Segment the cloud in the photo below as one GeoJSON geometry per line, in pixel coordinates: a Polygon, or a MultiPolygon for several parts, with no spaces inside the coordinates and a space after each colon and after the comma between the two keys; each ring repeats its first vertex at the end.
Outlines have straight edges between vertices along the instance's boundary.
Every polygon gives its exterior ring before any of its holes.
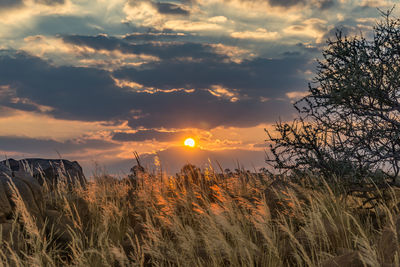
{"type": "Polygon", "coordinates": [[[4,0],[0,1],[0,8],[10,8],[20,6],[24,3],[23,2],[22,0],[4,0]]]}
{"type": "Polygon", "coordinates": [[[336,0],[321,0],[323,1],[319,1],[319,5],[320,9],[328,9],[332,8],[337,4],[336,0]]]}
{"type": "Polygon", "coordinates": [[[214,31],[221,30],[222,28],[219,24],[201,21],[180,20],[169,20],[164,24],[163,28],[169,29],[177,31],[186,31],[190,32],[197,31],[214,31]]]}
{"type": "Polygon", "coordinates": [[[129,142],[139,142],[151,140],[155,140],[161,142],[168,142],[180,140],[186,136],[188,136],[192,135],[192,133],[187,131],[173,131],[175,132],[167,131],[160,131],[151,129],[149,130],[138,130],[137,132],[133,133],[122,132],[118,132],[113,135],[112,139],[116,141],[129,142]]]}
{"type": "Polygon", "coordinates": [[[372,27],[376,24],[377,20],[376,18],[361,18],[351,17],[345,19],[330,27],[330,29],[324,33],[324,34],[320,39],[325,40],[330,39],[335,41],[337,32],[341,32],[343,36],[347,36],[349,37],[354,36],[358,36],[362,34],[365,38],[370,39],[368,38],[373,38],[373,34],[372,27]]]}
{"type": "MultiPolygon", "coordinates": [[[[337,0],[267,0],[270,6],[275,7],[280,7],[289,8],[299,6],[305,6],[316,7],[320,9],[327,9],[331,8],[335,6],[337,2],[337,0]]],[[[257,2],[257,0],[242,0],[240,1],[247,2],[257,2]]],[[[258,2],[264,2],[263,0],[259,0],[258,2]]],[[[376,0],[371,0],[374,1],[376,0]]]]}
{"type": "Polygon", "coordinates": [[[53,118],[52,116],[41,113],[23,111],[0,105],[0,136],[21,136],[21,134],[29,135],[29,137],[39,139],[52,139],[58,141],[63,141],[82,136],[90,136],[93,138],[97,138],[108,137],[108,135],[104,135],[104,133],[117,130],[125,130],[128,128],[123,125],[107,125],[102,122],[89,122],[74,120],[66,120],[53,118]]]}
{"type": "Polygon", "coordinates": [[[137,26],[149,28],[155,30],[166,30],[192,32],[213,32],[225,29],[219,24],[226,22],[227,18],[223,16],[216,16],[210,17],[206,8],[196,1],[171,2],[167,3],[168,2],[139,1],[129,0],[123,9],[126,15],[125,21],[137,26]]]}
{"type": "Polygon", "coordinates": [[[126,66],[115,71],[113,75],[120,80],[130,81],[148,88],[157,88],[163,90],[168,90],[182,88],[189,89],[193,88],[207,90],[215,85],[219,85],[230,91],[236,91],[241,95],[272,97],[284,96],[286,92],[296,90],[302,85],[306,88],[307,82],[299,71],[308,67],[309,61],[308,57],[299,54],[278,59],[254,58],[237,58],[238,54],[246,51],[219,45],[202,44],[189,42],[183,43],[130,43],[117,38],[100,35],[98,36],[66,36],[62,39],[68,43],[80,46],[86,46],[98,50],[118,50],[123,53],[146,54],[158,57],[160,61],[147,63],[139,68],[126,66]],[[227,54],[223,51],[229,51],[235,54],[227,54]]]}
{"type": "Polygon", "coordinates": [[[301,4],[304,4],[308,1],[306,0],[269,0],[269,2],[272,6],[276,6],[289,7],[301,4]]]}
{"type": "Polygon", "coordinates": [[[263,122],[275,122],[280,115],[283,118],[289,118],[291,114],[291,106],[289,102],[283,101],[270,101],[264,103],[258,100],[250,99],[233,102],[226,99],[217,98],[208,92],[202,91],[197,91],[193,93],[176,92],[172,93],[160,93],[142,101],[149,101],[143,103],[147,108],[145,109],[148,115],[140,116],[136,118],[130,119],[128,125],[135,129],[140,127],[151,128],[157,128],[161,127],[170,128],[190,128],[209,129],[221,126],[226,126],[247,127],[257,125],[263,122]]]}
{"type": "Polygon", "coordinates": [[[224,16],[216,16],[209,18],[208,21],[215,23],[224,23],[228,21],[228,19],[224,16]]]}
{"type": "Polygon", "coordinates": [[[179,5],[174,4],[170,3],[164,3],[157,2],[155,5],[159,13],[164,14],[183,15],[188,15],[191,13],[185,9],[184,9],[179,5]]]}
{"type": "MultiPolygon", "coordinates": [[[[15,91],[16,97],[20,98],[27,99],[39,105],[47,106],[55,108],[50,113],[62,118],[72,118],[86,120],[100,120],[109,119],[122,113],[126,108],[121,108],[105,109],[111,99],[117,102],[126,103],[123,94],[115,90],[114,82],[107,72],[95,69],[71,67],[56,67],[51,65],[47,62],[35,57],[22,53],[11,53],[4,51],[0,55],[0,81],[11,86],[15,91]],[[85,103],[90,104],[88,103],[93,102],[90,108],[85,107],[85,103]],[[98,97],[94,102],[93,97],[98,97]],[[22,68],[25,74],[21,74],[22,68]],[[83,116],[78,116],[80,112],[83,116]]],[[[10,102],[6,105],[11,106],[12,102],[10,102]]],[[[20,107],[22,109],[27,111],[27,108],[20,107]]]]}
{"type": "Polygon", "coordinates": [[[389,7],[394,4],[390,1],[382,0],[362,0],[360,4],[361,7],[367,7],[376,8],[389,7]]]}
{"type": "Polygon", "coordinates": [[[103,150],[110,149],[118,147],[118,145],[104,140],[89,139],[85,140],[68,140],[64,142],[61,142],[49,139],[38,139],[26,137],[0,136],[0,150],[3,151],[16,152],[32,154],[38,155],[39,154],[47,154],[45,155],[55,154],[58,152],[61,154],[70,154],[78,151],[83,152],[87,150],[103,150]]]}
{"type": "Polygon", "coordinates": [[[98,69],[66,66],[54,66],[39,58],[16,52],[4,51],[0,54],[0,81],[14,90],[15,97],[28,100],[37,105],[51,108],[43,111],[36,106],[16,106],[12,101],[4,101],[1,105],[26,110],[36,109],[37,112],[44,112],[57,118],[87,121],[115,121],[128,120],[131,127],[135,129],[142,127],[149,128],[201,128],[206,129],[224,125],[243,127],[274,121],[280,116],[288,116],[291,112],[290,102],[286,101],[278,101],[262,102],[255,98],[244,96],[233,102],[230,98],[216,96],[207,90],[226,89],[218,93],[230,94],[230,88],[237,88],[243,94],[259,96],[263,95],[272,97],[284,95],[288,81],[282,81],[275,76],[283,75],[282,79],[291,80],[297,85],[298,79],[294,76],[297,72],[296,62],[300,59],[271,60],[261,59],[246,61],[241,64],[234,63],[214,62],[210,59],[199,63],[175,61],[169,61],[139,69],[123,67],[120,71],[112,73],[98,69]],[[162,89],[175,88],[197,88],[194,90],[182,90],[167,92],[148,93],[134,92],[117,86],[110,74],[162,89]],[[216,84],[222,87],[211,87],[216,84]]]}
{"type": "Polygon", "coordinates": [[[138,32],[134,33],[131,33],[124,36],[123,39],[129,41],[140,41],[163,40],[163,41],[171,39],[183,38],[188,36],[189,35],[183,33],[167,32],[151,32],[145,33],[138,32]]]}
{"type": "Polygon", "coordinates": [[[278,32],[270,32],[265,29],[261,28],[259,28],[255,31],[251,31],[237,32],[230,33],[233,38],[244,39],[266,40],[273,40],[278,38],[279,36],[278,32]]]}
{"type": "Polygon", "coordinates": [[[328,21],[322,19],[316,18],[312,18],[305,20],[298,24],[291,25],[287,27],[283,30],[285,34],[291,35],[295,35],[303,37],[306,36],[315,38],[317,43],[321,43],[324,39],[323,38],[326,33],[331,28],[327,26],[328,21]]]}
{"type": "Polygon", "coordinates": [[[297,100],[306,96],[310,94],[309,93],[308,91],[292,91],[294,92],[290,92],[286,93],[286,96],[290,99],[297,100]]]}
{"type": "Polygon", "coordinates": [[[199,61],[164,61],[146,64],[146,68],[136,69],[137,68],[124,67],[114,72],[115,77],[121,79],[134,81],[147,87],[153,87],[166,90],[174,88],[192,88],[208,90],[212,85],[219,85],[229,90],[234,90],[243,96],[257,97],[261,96],[268,97],[279,97],[290,91],[296,90],[299,86],[304,85],[306,88],[307,82],[298,71],[307,68],[308,60],[302,56],[298,57],[290,57],[279,59],[275,59],[257,58],[249,60],[244,60],[240,63],[230,62],[226,62],[222,60],[218,60],[218,54],[214,58],[209,59],[205,58],[199,61]]]}
{"type": "Polygon", "coordinates": [[[210,59],[216,56],[221,59],[221,56],[215,54],[212,46],[189,42],[179,43],[170,42],[160,43],[154,43],[150,42],[142,43],[143,42],[136,43],[137,40],[131,36],[128,38],[121,39],[104,35],[91,36],[73,35],[67,35],[62,37],[62,40],[66,43],[82,47],[89,47],[98,51],[104,50],[113,51],[117,50],[125,54],[134,54],[138,55],[143,54],[155,56],[162,59],[187,58],[210,59]]]}
{"type": "Polygon", "coordinates": [[[65,2],[65,0],[35,0],[37,3],[47,5],[53,5],[64,4],[65,2]]]}
{"type": "Polygon", "coordinates": [[[253,147],[256,148],[264,148],[264,149],[268,148],[268,144],[266,143],[257,143],[259,144],[254,144],[253,147]]]}

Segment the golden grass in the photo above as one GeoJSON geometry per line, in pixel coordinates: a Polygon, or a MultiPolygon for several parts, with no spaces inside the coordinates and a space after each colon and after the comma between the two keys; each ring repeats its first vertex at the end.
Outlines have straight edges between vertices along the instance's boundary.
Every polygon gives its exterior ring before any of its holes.
{"type": "Polygon", "coordinates": [[[394,191],[391,202],[381,203],[371,211],[356,209],[357,199],[343,198],[327,185],[302,190],[289,183],[290,187],[271,187],[273,180],[265,176],[246,173],[224,177],[209,170],[203,175],[192,173],[188,176],[171,177],[143,174],[136,180],[118,179],[105,175],[98,176],[85,187],[70,188],[67,183],[60,183],[51,191],[47,185],[42,188],[44,199],[44,225],[38,227],[37,218],[27,212],[26,205],[18,191],[13,187],[16,206],[16,219],[6,226],[12,225],[12,230],[5,231],[9,236],[0,235],[0,266],[336,266],[350,263],[356,266],[400,266],[399,255],[400,222],[394,191]]]}

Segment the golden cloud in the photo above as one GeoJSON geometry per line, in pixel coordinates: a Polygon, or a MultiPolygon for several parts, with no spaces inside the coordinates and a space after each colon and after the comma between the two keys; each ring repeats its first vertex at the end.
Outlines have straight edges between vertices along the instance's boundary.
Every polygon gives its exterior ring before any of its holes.
{"type": "Polygon", "coordinates": [[[255,31],[251,31],[235,32],[231,33],[231,37],[241,39],[247,39],[266,40],[274,40],[278,38],[279,38],[279,36],[278,32],[270,32],[265,29],[261,28],[259,28],[255,31]]]}

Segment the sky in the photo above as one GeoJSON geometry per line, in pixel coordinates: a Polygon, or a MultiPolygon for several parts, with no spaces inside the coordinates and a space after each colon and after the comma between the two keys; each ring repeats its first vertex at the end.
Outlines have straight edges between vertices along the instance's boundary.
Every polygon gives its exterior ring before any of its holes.
{"type": "MultiPolygon", "coordinates": [[[[265,154],[267,149],[265,129],[273,129],[273,122],[291,120],[297,115],[291,104],[307,93],[307,89],[316,72],[316,59],[320,58],[328,38],[334,38],[337,28],[347,35],[367,35],[380,17],[379,10],[387,10],[400,1],[396,0],[144,0],[0,0],[0,147],[1,159],[38,157],[77,160],[89,175],[98,166],[110,173],[127,173],[134,162],[133,151],[137,151],[148,168],[154,168],[154,160],[170,173],[176,172],[183,164],[191,162],[202,167],[218,161],[225,169],[240,166],[250,169],[265,167],[265,154]],[[196,149],[184,148],[183,143],[188,136],[196,139],[196,149]]],[[[398,17],[400,9],[396,8],[393,14],[398,17]]]]}

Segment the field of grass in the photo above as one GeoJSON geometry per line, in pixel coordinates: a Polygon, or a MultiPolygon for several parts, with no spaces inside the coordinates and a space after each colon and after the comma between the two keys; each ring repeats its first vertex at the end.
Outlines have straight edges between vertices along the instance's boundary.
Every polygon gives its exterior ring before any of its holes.
{"type": "Polygon", "coordinates": [[[395,189],[391,190],[392,200],[378,204],[373,210],[358,209],[361,200],[339,194],[340,188],[333,188],[325,184],[301,187],[287,182],[280,182],[261,174],[241,173],[220,175],[208,169],[201,175],[194,170],[178,177],[169,177],[159,174],[142,174],[136,179],[117,179],[101,173],[85,186],[72,188],[60,182],[56,189],[42,188],[44,199],[41,207],[46,215],[44,224],[30,215],[16,191],[14,199],[17,215],[10,224],[3,224],[3,235],[0,239],[0,266],[400,266],[399,254],[400,222],[395,189]]]}

